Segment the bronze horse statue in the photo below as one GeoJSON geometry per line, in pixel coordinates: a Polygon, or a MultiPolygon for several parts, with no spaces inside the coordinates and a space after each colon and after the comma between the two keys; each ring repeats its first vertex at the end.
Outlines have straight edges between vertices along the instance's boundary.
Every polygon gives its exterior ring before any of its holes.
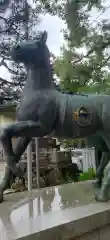
{"type": "MultiPolygon", "coordinates": [[[[0,186],[0,201],[3,202],[3,192],[7,187],[7,183],[9,180],[12,173],[17,176],[23,176],[23,170],[19,166],[19,161],[22,154],[33,137],[42,137],[50,134],[53,132],[56,137],[82,138],[84,137],[99,136],[103,139],[109,150],[110,150],[110,128],[109,124],[110,116],[110,103],[109,105],[110,97],[108,96],[90,96],[86,96],[66,94],[60,92],[56,90],[52,79],[52,70],[50,60],[50,53],[46,43],[48,33],[44,32],[34,40],[23,41],[11,48],[10,53],[12,60],[23,63],[28,70],[28,77],[18,106],[16,112],[16,122],[3,128],[0,133],[0,139],[3,145],[4,151],[6,157],[7,167],[5,171],[5,176],[0,186]],[[12,146],[12,139],[15,135],[18,139],[18,141],[14,152],[12,146]]],[[[96,199],[100,201],[108,201],[107,189],[110,181],[110,177],[108,174],[108,178],[103,190],[96,194],[96,199]]]]}

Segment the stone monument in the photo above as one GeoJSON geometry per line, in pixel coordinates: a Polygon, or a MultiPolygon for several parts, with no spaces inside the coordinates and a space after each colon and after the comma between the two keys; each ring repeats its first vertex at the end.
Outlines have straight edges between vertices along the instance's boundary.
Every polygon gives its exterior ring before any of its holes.
{"type": "MultiPolygon", "coordinates": [[[[0,186],[0,194],[1,202],[3,199],[3,193],[7,186],[7,182],[9,181],[11,172],[17,176],[23,176],[23,170],[19,166],[19,160],[22,154],[33,137],[41,137],[46,136],[53,132],[56,137],[83,138],[97,135],[103,138],[109,150],[110,150],[110,127],[109,123],[110,117],[110,96],[102,95],[99,96],[95,95],[74,95],[61,93],[55,89],[52,77],[52,70],[50,60],[50,53],[48,48],[46,44],[47,36],[47,32],[45,31],[34,40],[23,41],[19,43],[12,47],[10,54],[13,60],[19,63],[24,63],[25,67],[28,68],[28,77],[24,89],[22,93],[21,99],[16,111],[16,123],[11,124],[3,128],[0,133],[0,139],[3,145],[4,150],[6,158],[7,166],[4,179],[0,186]],[[18,142],[16,147],[14,151],[13,151],[11,138],[14,136],[18,137],[18,142]]],[[[109,174],[106,180],[107,184],[104,185],[104,194],[106,194],[108,188],[109,180],[109,174]]],[[[96,196],[97,200],[100,200],[100,194],[96,196]]],[[[105,197],[100,201],[105,201],[106,197],[105,197]]],[[[103,164],[105,164],[103,160],[103,164]]]]}

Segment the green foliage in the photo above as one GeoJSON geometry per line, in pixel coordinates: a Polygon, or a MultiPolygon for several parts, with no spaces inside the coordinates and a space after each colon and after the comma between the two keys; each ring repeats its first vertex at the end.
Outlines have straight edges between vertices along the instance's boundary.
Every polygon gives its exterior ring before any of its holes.
{"type": "Polygon", "coordinates": [[[60,184],[70,183],[74,181],[75,180],[76,182],[79,181],[77,182],[81,181],[94,180],[96,177],[96,170],[93,168],[89,168],[88,171],[84,171],[86,172],[81,173],[79,177],[76,177],[76,181],[74,178],[74,175],[73,177],[68,174],[70,173],[67,172],[65,177],[61,179],[61,183],[60,184]]]}
{"type": "MultiPolygon", "coordinates": [[[[26,70],[22,64],[12,63],[9,52],[11,46],[16,42],[21,41],[28,38],[34,38],[37,32],[38,31],[34,30],[39,22],[39,11],[38,4],[35,5],[35,9],[27,0],[15,0],[13,1],[8,1],[8,4],[5,4],[0,13],[0,55],[1,59],[0,66],[4,66],[9,72],[11,76],[11,81],[8,80],[10,79],[4,79],[0,78],[0,83],[2,87],[0,91],[2,92],[2,96],[6,97],[10,97],[13,101],[18,100],[21,95],[21,92],[24,85],[25,79],[26,81],[27,75],[26,70]],[[2,14],[7,11],[8,11],[8,14],[2,14]]],[[[0,10],[1,8],[1,2],[0,4],[0,10]]],[[[6,1],[1,1],[4,2],[6,1]]]]}
{"type": "Polygon", "coordinates": [[[79,179],[78,177],[78,181],[83,181],[95,179],[96,175],[96,173],[95,169],[91,168],[89,168],[88,171],[86,171],[80,174],[79,179]]]}
{"type": "Polygon", "coordinates": [[[67,28],[64,32],[64,36],[66,41],[66,48],[64,45],[62,48],[60,57],[55,59],[54,68],[56,74],[60,79],[61,88],[67,91],[73,92],[98,93],[103,93],[110,94],[110,73],[108,70],[110,67],[110,57],[108,53],[110,49],[110,24],[109,19],[100,21],[101,22],[95,21],[95,25],[90,24],[90,14],[92,9],[95,8],[98,10],[99,14],[103,13],[104,7],[103,1],[92,1],[86,0],[87,1],[82,1],[70,0],[65,5],[65,13],[64,15],[67,28]]]}
{"type": "Polygon", "coordinates": [[[59,139],[59,140],[61,144],[64,148],[70,148],[75,146],[76,145],[77,147],[78,141],[77,139],[73,140],[75,139],[59,139]]]}
{"type": "MultiPolygon", "coordinates": [[[[11,4],[9,7],[9,2],[5,5],[5,9],[3,11],[0,15],[10,8],[10,16],[4,18],[5,31],[0,28],[0,53],[3,60],[0,64],[9,69],[10,72],[12,75],[12,85],[6,80],[0,79],[3,89],[7,95],[13,95],[13,99],[18,94],[18,98],[22,90],[26,76],[26,71],[24,71],[24,67],[20,67],[15,64],[13,65],[13,69],[10,69],[7,65],[5,60],[10,60],[9,56],[9,52],[10,42],[16,41],[26,38],[27,24],[28,21],[28,34],[30,38],[34,38],[36,35],[37,23],[38,25],[40,14],[50,13],[52,15],[57,15],[64,20],[66,26],[66,30],[64,30],[64,36],[66,43],[66,47],[63,46],[61,52],[61,56],[55,59],[54,64],[54,69],[56,74],[59,78],[61,83],[61,88],[70,92],[103,93],[110,94],[110,73],[107,71],[110,67],[110,57],[108,53],[110,46],[110,24],[109,19],[100,21],[100,24],[96,21],[94,26],[90,22],[90,14],[92,9],[96,8],[100,15],[104,9],[104,1],[100,0],[72,0],[68,1],[62,0],[51,1],[47,0],[33,0],[34,4],[34,9],[28,2],[28,8],[29,18],[25,10],[25,4],[27,1],[20,1],[14,0],[13,10],[11,4]],[[4,37],[5,35],[10,37],[10,41],[9,40],[8,44],[4,37]],[[12,13],[14,10],[14,16],[12,13]]],[[[3,20],[1,17],[1,23],[3,20]]]]}
{"type": "Polygon", "coordinates": [[[80,147],[82,148],[85,147],[86,141],[85,143],[85,139],[60,139],[59,137],[59,140],[61,144],[64,148],[70,148],[68,149],[80,147]]]}
{"type": "Polygon", "coordinates": [[[51,0],[52,1],[46,0],[34,0],[30,1],[26,0],[16,0],[12,1],[6,0],[8,1],[0,1],[0,58],[1,58],[0,62],[0,66],[4,66],[9,72],[11,75],[11,82],[6,79],[0,78],[0,87],[1,85],[0,93],[2,92],[3,99],[4,98],[8,98],[15,102],[16,101],[18,102],[21,95],[22,90],[24,86],[24,83],[27,77],[27,73],[25,68],[23,64],[12,63],[9,52],[10,47],[16,42],[21,41],[25,39],[32,39],[36,38],[38,31],[37,27],[39,23],[41,18],[41,14],[44,14],[49,13],[52,15],[56,14],[61,16],[62,18],[64,13],[63,8],[63,4],[58,0],[57,1],[51,0]],[[4,14],[7,12],[9,14],[4,14]]]}

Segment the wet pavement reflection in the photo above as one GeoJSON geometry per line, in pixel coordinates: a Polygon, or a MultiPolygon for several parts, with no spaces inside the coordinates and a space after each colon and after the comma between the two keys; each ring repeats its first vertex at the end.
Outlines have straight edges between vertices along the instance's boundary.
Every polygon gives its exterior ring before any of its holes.
{"type": "MultiPolygon", "coordinates": [[[[14,195],[18,196],[18,201],[20,198],[20,193],[13,194],[12,198],[13,200],[12,204],[8,203],[8,201],[1,204],[0,207],[0,239],[4,240],[8,240],[19,239],[18,237],[24,236],[37,231],[37,232],[44,228],[49,224],[53,224],[52,222],[52,218],[53,214],[59,214],[59,217],[63,217],[64,220],[66,216],[63,216],[63,211],[64,209],[78,206],[88,204],[95,201],[94,199],[93,188],[92,184],[87,183],[89,184],[84,185],[71,183],[72,184],[67,184],[55,187],[51,187],[34,191],[31,196],[21,200],[16,203],[15,201],[14,203],[14,195]],[[44,219],[48,219],[48,221],[46,220],[44,219]]],[[[55,219],[54,222],[55,224],[55,219]]]]}

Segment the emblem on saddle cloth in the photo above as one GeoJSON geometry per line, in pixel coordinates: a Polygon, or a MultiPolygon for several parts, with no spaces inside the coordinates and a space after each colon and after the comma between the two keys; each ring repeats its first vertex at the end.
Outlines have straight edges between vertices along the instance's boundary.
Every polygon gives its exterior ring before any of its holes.
{"type": "Polygon", "coordinates": [[[84,107],[80,107],[77,111],[73,113],[74,120],[75,120],[78,124],[79,125],[82,127],[86,127],[90,125],[92,121],[92,113],[88,111],[88,109],[84,107]]]}

